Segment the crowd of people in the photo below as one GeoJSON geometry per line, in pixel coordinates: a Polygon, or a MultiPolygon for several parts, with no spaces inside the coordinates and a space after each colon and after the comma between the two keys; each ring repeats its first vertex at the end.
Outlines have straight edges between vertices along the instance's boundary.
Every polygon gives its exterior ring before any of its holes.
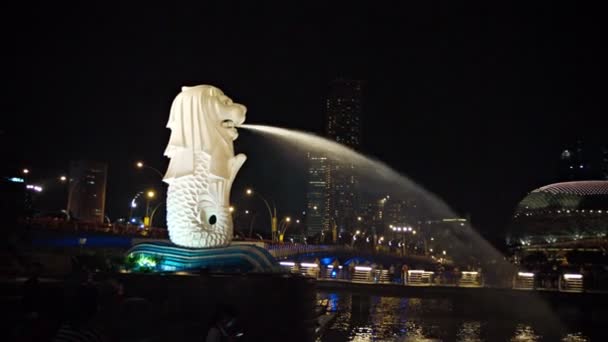
{"type": "MultiPolygon", "coordinates": [[[[313,263],[317,265],[316,267],[308,267],[307,270],[308,275],[316,278],[325,278],[346,280],[353,281],[358,266],[362,266],[366,267],[367,281],[376,282],[382,282],[399,283],[407,285],[409,281],[409,270],[424,270],[429,272],[429,277],[428,281],[434,284],[451,285],[458,285],[462,277],[462,271],[477,272],[479,278],[477,280],[481,283],[482,268],[478,266],[476,267],[472,266],[460,267],[452,265],[437,264],[435,265],[421,265],[413,264],[409,265],[406,263],[384,265],[370,261],[361,261],[353,260],[341,266],[339,259],[335,259],[328,265],[323,264],[316,258],[313,263]]],[[[300,266],[296,263],[294,271],[300,273],[300,266]]]]}

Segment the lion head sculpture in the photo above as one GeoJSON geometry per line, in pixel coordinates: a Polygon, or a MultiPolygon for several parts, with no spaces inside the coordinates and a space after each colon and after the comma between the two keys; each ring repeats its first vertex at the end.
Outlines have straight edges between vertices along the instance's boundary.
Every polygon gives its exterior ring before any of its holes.
{"type": "Polygon", "coordinates": [[[173,102],[167,127],[172,130],[165,155],[171,159],[163,181],[169,184],[167,199],[167,223],[171,240],[176,244],[188,247],[216,247],[228,244],[232,237],[232,218],[228,211],[230,190],[236,174],[246,159],[245,154],[234,155],[233,141],[238,137],[237,127],[245,121],[246,108],[242,105],[236,104],[219,89],[208,85],[191,87],[183,87],[173,102]]]}
{"type": "Polygon", "coordinates": [[[245,120],[246,107],[240,104],[236,104],[219,89],[208,85],[201,85],[193,87],[182,87],[182,91],[173,102],[167,127],[171,129],[171,136],[164,154],[172,160],[164,178],[168,183],[171,179],[186,175],[193,174],[194,168],[194,161],[190,155],[180,156],[185,153],[190,154],[194,151],[203,151],[211,156],[211,173],[224,178],[229,178],[231,174],[226,161],[234,156],[233,142],[238,136],[238,132],[235,127],[242,124],[245,120]]]}

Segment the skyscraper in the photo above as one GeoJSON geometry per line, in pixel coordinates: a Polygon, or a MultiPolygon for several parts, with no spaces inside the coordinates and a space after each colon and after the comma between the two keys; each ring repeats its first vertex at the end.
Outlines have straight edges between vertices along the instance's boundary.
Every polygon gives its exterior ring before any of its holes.
{"type": "Polygon", "coordinates": [[[312,236],[316,235],[326,230],[329,230],[328,213],[328,195],[327,188],[328,166],[327,157],[317,154],[308,153],[307,157],[308,161],[307,203],[306,215],[307,235],[312,236]]]}
{"type": "Polygon", "coordinates": [[[81,160],[79,161],[73,161],[70,163],[68,195],[68,211],[71,216],[79,220],[103,223],[105,216],[105,203],[107,172],[107,164],[99,162],[81,160]]]}
{"type": "MultiPolygon", "coordinates": [[[[362,95],[363,81],[339,79],[330,83],[326,104],[327,118],[327,134],[330,139],[354,149],[359,149],[361,141],[361,119],[363,107],[362,102],[362,95]]],[[[353,231],[356,224],[358,197],[357,180],[354,164],[328,160],[327,177],[328,208],[329,220],[334,220],[339,230],[353,231]]]]}

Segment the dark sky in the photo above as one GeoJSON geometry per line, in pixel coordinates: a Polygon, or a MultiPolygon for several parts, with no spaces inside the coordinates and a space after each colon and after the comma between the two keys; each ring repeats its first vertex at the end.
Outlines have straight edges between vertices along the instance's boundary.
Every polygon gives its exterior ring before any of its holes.
{"type": "MultiPolygon", "coordinates": [[[[108,213],[113,217],[124,215],[130,198],[140,189],[161,184],[153,173],[137,173],[132,167],[134,161],[142,158],[163,171],[168,161],[161,156],[170,132],[165,127],[171,101],[183,85],[210,84],[218,86],[236,101],[248,106],[248,123],[261,123],[324,133],[324,98],[328,81],[341,76],[366,80],[366,99],[363,150],[395,168],[442,197],[460,214],[470,213],[477,228],[485,232],[501,231],[518,200],[529,190],[555,180],[555,164],[564,145],[578,138],[606,141],[605,79],[602,68],[606,60],[603,18],[599,9],[570,4],[526,2],[526,6],[478,4],[433,5],[423,1],[405,5],[398,2],[329,5],[249,1],[246,5],[200,1],[195,4],[158,8],[150,4],[89,7],[81,5],[60,8],[55,1],[41,7],[32,4],[2,5],[3,67],[2,145],[6,169],[30,166],[41,180],[65,171],[70,159],[85,158],[109,161],[108,213]]],[[[273,145],[243,132],[236,148],[250,157],[236,185],[252,184],[283,204],[286,213],[294,213],[303,205],[302,180],[284,172],[282,154],[272,155],[273,145]]]]}

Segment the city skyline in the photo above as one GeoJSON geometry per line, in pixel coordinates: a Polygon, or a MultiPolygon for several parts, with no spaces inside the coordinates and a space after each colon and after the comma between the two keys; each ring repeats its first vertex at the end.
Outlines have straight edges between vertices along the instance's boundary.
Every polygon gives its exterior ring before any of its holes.
{"type": "MultiPolygon", "coordinates": [[[[10,113],[0,128],[3,147],[8,145],[3,168],[16,170],[26,166],[33,170],[32,177],[55,179],[59,173],[66,173],[69,160],[84,158],[109,161],[108,211],[114,218],[127,211],[132,196],[143,189],[163,186],[156,174],[132,169],[134,161],[143,160],[162,171],[168,162],[161,154],[170,133],[165,127],[171,100],[183,85],[206,83],[217,85],[248,106],[248,123],[264,123],[323,134],[326,84],[337,77],[365,79],[368,91],[364,131],[365,153],[380,159],[444,199],[458,214],[471,214],[473,226],[484,233],[499,233],[509,220],[518,201],[530,190],[552,182],[563,147],[580,136],[589,141],[606,139],[598,71],[603,55],[596,41],[601,41],[594,13],[582,7],[553,4],[547,8],[538,4],[521,9],[515,5],[454,6],[447,18],[423,5],[397,5],[388,12],[367,4],[345,8],[335,5],[306,5],[295,10],[270,8],[252,4],[242,7],[218,4],[190,11],[179,22],[167,11],[151,8],[136,26],[128,18],[141,12],[139,8],[126,6],[123,13],[106,10],[60,11],[60,6],[13,9],[13,16],[28,26],[27,30],[6,29],[9,65],[6,113],[10,113]],[[220,24],[236,18],[243,24],[239,28],[220,24]],[[223,37],[209,44],[202,37],[223,37]],[[44,168],[49,175],[38,174],[44,168]],[[211,53],[208,44],[216,45],[211,53]]],[[[279,149],[243,130],[235,148],[248,154],[239,185],[253,185],[284,206],[285,212],[298,213],[304,208],[304,199],[292,199],[282,189],[293,188],[293,193],[305,194],[305,182],[299,174],[297,182],[283,177],[259,177],[288,170],[285,160],[265,160],[263,151],[279,149]]]]}

